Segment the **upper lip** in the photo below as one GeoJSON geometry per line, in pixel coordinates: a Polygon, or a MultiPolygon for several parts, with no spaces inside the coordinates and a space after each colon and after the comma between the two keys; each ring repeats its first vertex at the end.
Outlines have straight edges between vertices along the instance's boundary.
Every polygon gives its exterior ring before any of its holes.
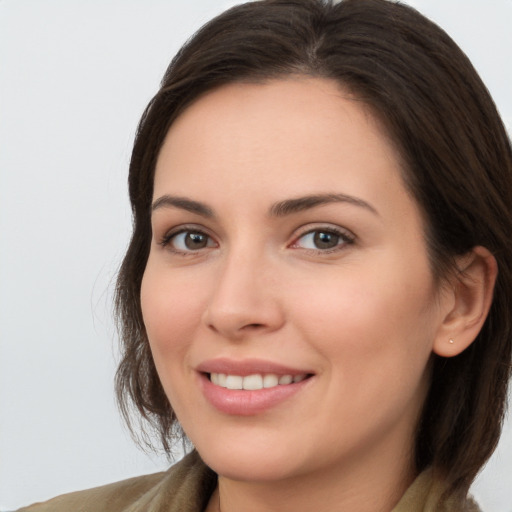
{"type": "Polygon", "coordinates": [[[241,376],[256,374],[296,375],[311,374],[314,372],[300,368],[294,368],[270,361],[259,359],[250,359],[236,360],[225,358],[217,358],[204,361],[196,367],[197,371],[203,373],[220,373],[241,376]]]}

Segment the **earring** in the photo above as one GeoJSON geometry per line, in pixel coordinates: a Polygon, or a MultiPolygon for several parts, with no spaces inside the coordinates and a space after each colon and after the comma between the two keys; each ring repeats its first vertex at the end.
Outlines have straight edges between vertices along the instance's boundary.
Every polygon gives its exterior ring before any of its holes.
{"type": "Polygon", "coordinates": [[[449,342],[450,344],[454,344],[454,340],[451,338],[450,337],[449,342]]]}

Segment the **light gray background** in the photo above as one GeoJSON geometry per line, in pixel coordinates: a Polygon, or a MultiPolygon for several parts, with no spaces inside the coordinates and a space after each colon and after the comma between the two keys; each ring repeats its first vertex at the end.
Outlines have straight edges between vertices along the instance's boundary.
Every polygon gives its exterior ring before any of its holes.
{"type": "MultiPolygon", "coordinates": [[[[111,319],[112,282],[129,237],[130,218],[125,182],[132,141],[138,117],[154,92],[173,53],[202,23],[235,2],[220,0],[0,0],[0,510],[10,509],[68,491],[89,487],[168,467],[164,457],[149,457],[137,450],[121,424],[113,399],[112,382],[116,360],[115,335],[111,319]]],[[[414,0],[409,1],[444,27],[468,54],[486,82],[510,130],[512,126],[512,0],[414,0]]],[[[509,420],[497,452],[473,489],[486,512],[512,512],[512,426],[509,420]]]]}

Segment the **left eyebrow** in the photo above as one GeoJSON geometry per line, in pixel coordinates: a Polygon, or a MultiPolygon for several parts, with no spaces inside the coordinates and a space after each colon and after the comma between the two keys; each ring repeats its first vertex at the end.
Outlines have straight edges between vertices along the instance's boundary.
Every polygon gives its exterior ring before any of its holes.
{"type": "Polygon", "coordinates": [[[270,209],[270,215],[276,217],[281,217],[296,213],[322,205],[332,203],[347,203],[366,209],[379,217],[379,212],[371,205],[365,201],[359,198],[344,194],[315,194],[292,199],[285,200],[275,203],[270,209]]]}
{"type": "Polygon", "coordinates": [[[153,212],[161,208],[172,207],[188,211],[207,218],[214,218],[214,213],[212,209],[203,203],[183,197],[180,197],[168,195],[164,195],[153,202],[151,209],[153,212]]]}

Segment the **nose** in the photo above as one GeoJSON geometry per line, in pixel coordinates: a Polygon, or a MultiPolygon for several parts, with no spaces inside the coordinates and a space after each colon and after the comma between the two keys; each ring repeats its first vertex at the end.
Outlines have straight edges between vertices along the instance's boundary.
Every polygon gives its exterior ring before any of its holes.
{"type": "Polygon", "coordinates": [[[222,264],[215,286],[202,319],[208,328],[226,338],[233,340],[239,340],[250,335],[268,333],[278,330],[284,323],[284,314],[279,297],[279,289],[276,277],[276,269],[262,258],[252,255],[236,254],[228,257],[222,264]]]}

